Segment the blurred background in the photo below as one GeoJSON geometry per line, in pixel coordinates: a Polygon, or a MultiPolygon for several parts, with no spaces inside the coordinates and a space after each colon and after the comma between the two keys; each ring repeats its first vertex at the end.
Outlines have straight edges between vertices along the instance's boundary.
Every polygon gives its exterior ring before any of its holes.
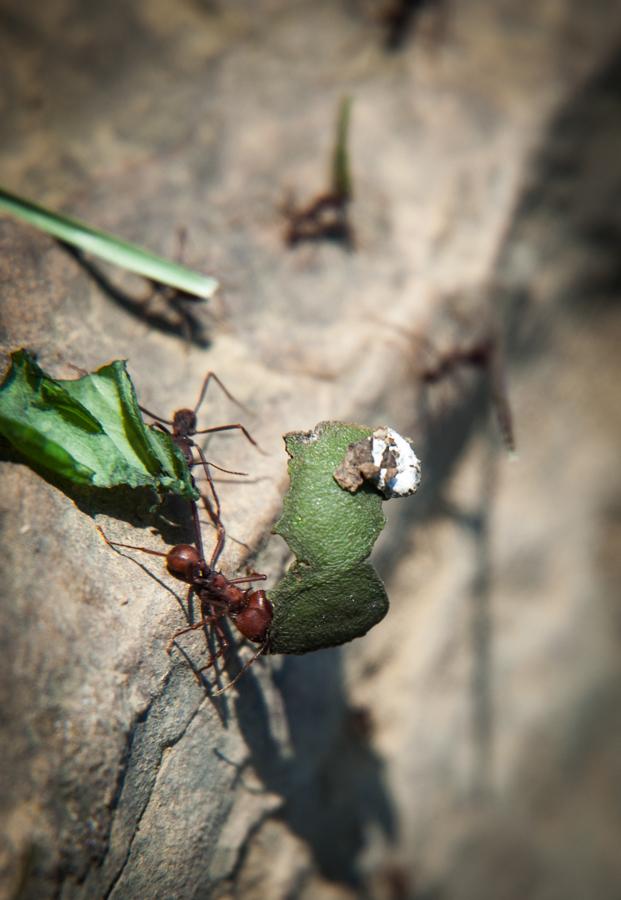
{"type": "MultiPolygon", "coordinates": [[[[110,2],[0,0],[0,180],[6,188],[172,257],[185,232],[184,262],[221,280],[220,298],[205,304],[155,297],[145,308],[143,283],[98,264],[94,271],[44,235],[0,217],[1,346],[3,369],[11,351],[25,345],[59,378],[125,357],[144,406],[164,413],[193,403],[206,371],[213,370],[254,415],[243,419],[268,455],[232,438],[209,444],[213,461],[252,473],[247,482],[219,481],[229,541],[223,565],[229,574],[248,562],[277,582],[289,560],[281,539],[269,536],[287,480],[281,434],[327,419],[387,424],[412,437],[423,464],[423,484],[417,496],[385,505],[389,523],[373,556],[392,600],[388,617],[362,640],[311,655],[258,661],[234,689],[214,699],[197,684],[185,659],[164,650],[181,617],[172,597],[137,565],[110,552],[95,533],[94,518],[118,539],[156,546],[146,513],[73,500],[3,450],[0,478],[2,593],[0,612],[1,805],[0,894],[9,898],[419,898],[423,900],[614,900],[621,895],[621,578],[618,384],[621,374],[621,7],[610,2],[477,0],[274,0],[110,2]],[[328,228],[291,242],[292,215],[330,190],[330,162],[341,98],[352,98],[348,148],[353,182],[345,232],[328,228]],[[510,406],[516,452],[507,452],[510,406]]],[[[238,420],[240,412],[214,391],[205,410],[206,424],[238,420]]]]}

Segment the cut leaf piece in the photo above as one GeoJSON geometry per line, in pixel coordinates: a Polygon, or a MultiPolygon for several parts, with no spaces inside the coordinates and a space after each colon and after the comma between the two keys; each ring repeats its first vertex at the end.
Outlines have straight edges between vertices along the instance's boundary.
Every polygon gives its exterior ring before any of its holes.
{"type": "Polygon", "coordinates": [[[299,562],[317,568],[348,569],[368,557],[375,542],[385,523],[381,494],[368,487],[355,494],[343,490],[333,478],[333,472],[342,461],[350,445],[370,436],[373,429],[336,422],[322,422],[311,432],[291,433],[285,436],[286,449],[291,458],[289,462],[290,486],[283,502],[283,512],[273,531],[284,538],[299,562]]]}
{"type": "Polygon", "coordinates": [[[309,570],[295,565],[285,576],[274,591],[268,593],[273,606],[274,616],[270,632],[269,653],[300,654],[343,644],[365,634],[387,614],[389,603],[383,583],[370,563],[366,562],[346,571],[309,570]]]}
{"type": "Polygon", "coordinates": [[[124,485],[131,488],[145,486],[159,493],[171,492],[186,497],[198,498],[184,457],[167,434],[146,426],[142,419],[134,388],[123,361],[118,360],[78,379],[56,380],[46,375],[28,351],[20,350],[12,354],[12,364],[0,388],[0,433],[27,459],[74,484],[106,488],[124,485]]]}
{"type": "Polygon", "coordinates": [[[350,445],[369,437],[373,429],[337,422],[322,422],[311,432],[286,434],[284,443],[291,458],[289,462],[290,486],[283,502],[283,514],[273,530],[285,538],[297,560],[278,585],[267,594],[273,608],[273,618],[268,645],[270,653],[303,653],[344,643],[363,635],[383,618],[388,609],[388,599],[381,580],[370,564],[365,562],[385,522],[382,506],[382,495],[367,485],[354,494],[342,489],[333,478],[334,471],[342,461],[350,445]]]}

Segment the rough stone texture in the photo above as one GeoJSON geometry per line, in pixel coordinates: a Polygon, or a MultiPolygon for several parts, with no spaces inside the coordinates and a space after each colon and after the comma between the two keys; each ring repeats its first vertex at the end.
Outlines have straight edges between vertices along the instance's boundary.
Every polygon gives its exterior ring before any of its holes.
{"type": "MultiPolygon", "coordinates": [[[[334,418],[390,425],[415,438],[423,460],[424,487],[416,498],[387,506],[390,522],[375,559],[386,578],[393,609],[379,627],[347,648],[258,664],[223,698],[207,698],[181,656],[167,657],[166,641],[183,620],[173,594],[146,576],[143,567],[175,589],[152,558],[124,559],[103,545],[94,528],[94,517],[115,537],[160,548],[181,534],[123,499],[73,498],[11,458],[1,464],[2,596],[0,637],[2,725],[0,891],[9,898],[408,897],[509,900],[619,896],[619,851],[619,534],[618,428],[621,151],[621,17],[610,2],[475,0],[425,8],[400,53],[387,54],[369,2],[108,3],[54,0],[36,7],[6,0],[0,5],[0,94],[2,179],[8,187],[162,252],[174,253],[176,228],[189,228],[188,262],[223,279],[223,302],[193,312],[205,324],[206,345],[186,345],[162,300],[143,319],[122,292],[113,298],[55,243],[8,219],[0,219],[0,280],[3,353],[22,345],[36,350],[43,367],[69,377],[69,363],[88,368],[126,356],[144,405],[167,413],[191,402],[209,368],[257,414],[248,424],[269,455],[261,457],[241,440],[221,438],[210,447],[214,461],[253,472],[248,484],[221,485],[228,534],[252,549],[252,564],[278,578],[287,560],[279,538],[266,539],[278,511],[286,474],[280,434],[334,418]],[[327,244],[284,251],[278,207],[288,186],[306,197],[322,189],[338,99],[353,94],[356,254],[327,244]],[[485,417],[487,390],[479,369],[445,363],[494,328],[506,334],[519,455],[508,461],[485,417]]],[[[214,389],[204,414],[211,424],[239,415],[214,389]]],[[[235,572],[249,552],[231,539],[223,565],[235,572]]],[[[136,297],[142,285],[106,269],[114,284],[136,297]]]]}

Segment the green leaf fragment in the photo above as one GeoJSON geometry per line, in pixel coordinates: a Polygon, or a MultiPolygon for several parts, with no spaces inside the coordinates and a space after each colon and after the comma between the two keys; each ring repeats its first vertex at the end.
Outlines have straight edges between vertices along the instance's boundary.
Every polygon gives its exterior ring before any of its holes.
{"type": "Polygon", "coordinates": [[[283,512],[273,531],[285,539],[298,561],[314,568],[348,569],[368,556],[385,523],[381,497],[375,490],[367,489],[355,495],[343,490],[334,480],[333,473],[342,460],[350,444],[360,441],[372,433],[372,429],[334,422],[319,423],[314,431],[307,433],[291,433],[285,436],[285,446],[291,458],[289,462],[290,487],[283,501],[283,512]]]}
{"type": "Polygon", "coordinates": [[[334,480],[333,473],[342,461],[349,445],[369,436],[373,429],[335,422],[323,422],[310,433],[291,433],[284,439],[291,458],[289,462],[290,486],[283,503],[283,514],[273,530],[284,538],[296,557],[296,561],[275,589],[267,593],[275,611],[270,634],[270,653],[303,653],[344,643],[363,635],[383,618],[388,609],[388,600],[383,584],[372,566],[365,561],[385,523],[380,494],[371,488],[364,488],[355,494],[343,490],[334,480]]]}
{"type": "Polygon", "coordinates": [[[365,634],[387,614],[389,603],[382,581],[370,563],[366,562],[346,571],[304,571],[295,566],[288,572],[275,590],[268,594],[273,605],[274,615],[270,635],[270,653],[300,654],[345,643],[365,634]]]}
{"type": "Polygon", "coordinates": [[[124,361],[116,361],[78,379],[56,380],[49,377],[25,349],[12,354],[12,364],[0,388],[0,433],[27,459],[74,484],[106,488],[124,485],[132,488],[146,486],[158,492],[171,492],[187,497],[198,497],[185,460],[168,435],[146,426],[142,419],[134,389],[124,361]]]}

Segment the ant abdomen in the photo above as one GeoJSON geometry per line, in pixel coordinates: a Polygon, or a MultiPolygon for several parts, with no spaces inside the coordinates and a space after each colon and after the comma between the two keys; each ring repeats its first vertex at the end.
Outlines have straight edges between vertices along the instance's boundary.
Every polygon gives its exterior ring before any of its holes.
{"type": "Polygon", "coordinates": [[[258,590],[249,594],[246,599],[246,604],[242,610],[233,617],[235,624],[244,637],[255,643],[262,643],[266,640],[273,617],[273,608],[264,590],[258,590]]]}
{"type": "Polygon", "coordinates": [[[201,556],[197,549],[193,546],[188,544],[178,544],[173,547],[166,556],[166,562],[169,573],[178,579],[186,582],[190,584],[194,583],[201,567],[202,561],[201,556]]]}

